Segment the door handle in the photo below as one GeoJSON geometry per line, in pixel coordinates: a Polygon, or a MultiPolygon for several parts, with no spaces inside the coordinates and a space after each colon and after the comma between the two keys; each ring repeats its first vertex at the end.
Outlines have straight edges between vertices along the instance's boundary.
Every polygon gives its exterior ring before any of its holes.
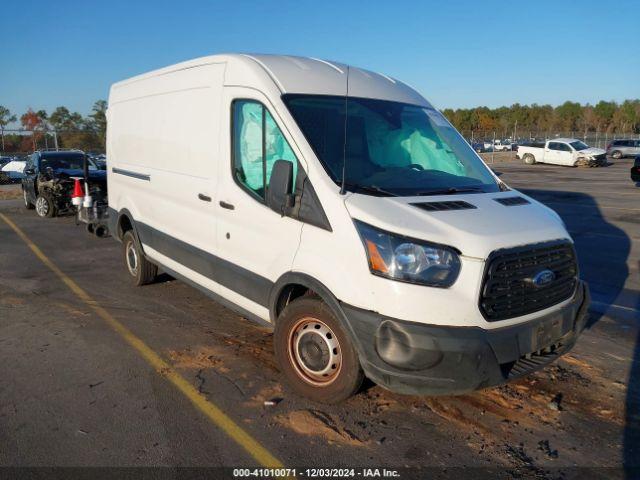
{"type": "Polygon", "coordinates": [[[219,204],[221,207],[230,210],[234,210],[235,208],[235,206],[224,201],[220,201],[219,204]]]}
{"type": "Polygon", "coordinates": [[[211,197],[203,194],[201,193],[199,193],[198,196],[199,199],[206,202],[211,202],[211,197]]]}

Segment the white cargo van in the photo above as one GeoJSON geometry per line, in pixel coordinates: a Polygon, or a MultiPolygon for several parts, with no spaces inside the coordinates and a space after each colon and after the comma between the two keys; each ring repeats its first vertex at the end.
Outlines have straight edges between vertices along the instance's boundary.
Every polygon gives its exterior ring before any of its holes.
{"type": "Polygon", "coordinates": [[[126,266],[136,286],[152,282],[159,268],[197,287],[245,317],[274,326],[275,353],[285,377],[298,392],[318,401],[337,402],[356,392],[365,376],[393,391],[417,394],[452,394],[499,384],[544,366],[572,347],[583,328],[589,299],[587,286],[580,280],[573,243],[560,218],[553,211],[502,183],[436,109],[410,86],[384,75],[320,59],[264,55],[221,55],[197,59],[131,78],[111,86],[108,111],[107,154],[111,232],[122,242],[126,266]]]}

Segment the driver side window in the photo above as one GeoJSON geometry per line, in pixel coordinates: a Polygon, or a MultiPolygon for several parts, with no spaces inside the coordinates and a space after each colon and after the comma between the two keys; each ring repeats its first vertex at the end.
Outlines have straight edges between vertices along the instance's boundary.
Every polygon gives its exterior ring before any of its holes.
{"type": "Polygon", "coordinates": [[[293,163],[294,178],[293,182],[294,186],[297,170],[297,159],[273,117],[262,103],[252,100],[235,100],[232,105],[232,110],[233,172],[235,180],[244,188],[264,202],[273,166],[276,160],[282,159],[293,163]]]}

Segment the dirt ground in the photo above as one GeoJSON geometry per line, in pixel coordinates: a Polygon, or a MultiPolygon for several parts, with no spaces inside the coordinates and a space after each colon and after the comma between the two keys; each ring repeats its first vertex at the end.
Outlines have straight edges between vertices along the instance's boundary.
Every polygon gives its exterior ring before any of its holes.
{"type": "Polygon", "coordinates": [[[20,184],[0,185],[0,200],[8,200],[21,198],[22,193],[20,184]]]}

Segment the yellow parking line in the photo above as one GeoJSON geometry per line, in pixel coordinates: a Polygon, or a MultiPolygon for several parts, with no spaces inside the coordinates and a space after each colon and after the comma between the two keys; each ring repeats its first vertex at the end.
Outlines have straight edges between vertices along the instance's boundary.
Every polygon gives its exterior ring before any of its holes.
{"type": "Polygon", "coordinates": [[[265,467],[276,468],[282,468],[283,464],[256,440],[245,431],[213,403],[200,394],[191,384],[140,339],[102,307],[73,280],[58,268],[29,238],[16,224],[0,212],[0,217],[27,245],[38,258],[68,286],[71,291],[129,343],[157,372],[168,380],[182,393],[214,424],[222,430],[253,457],[258,463],[265,467]]]}

